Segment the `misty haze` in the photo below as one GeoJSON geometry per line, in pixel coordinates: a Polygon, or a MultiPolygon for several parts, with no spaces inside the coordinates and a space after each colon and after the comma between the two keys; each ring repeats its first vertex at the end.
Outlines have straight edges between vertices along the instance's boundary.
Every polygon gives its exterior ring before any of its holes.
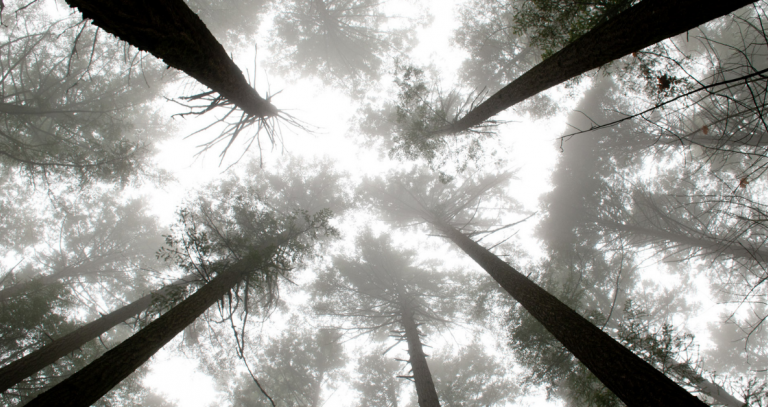
{"type": "Polygon", "coordinates": [[[768,2],[740,0],[285,0],[2,0],[0,12],[0,406],[291,407],[768,406],[768,2]]]}

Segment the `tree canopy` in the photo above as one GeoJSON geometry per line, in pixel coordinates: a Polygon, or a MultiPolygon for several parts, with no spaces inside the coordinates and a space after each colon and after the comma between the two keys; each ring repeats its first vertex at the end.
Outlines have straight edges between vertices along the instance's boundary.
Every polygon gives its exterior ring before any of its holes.
{"type": "Polygon", "coordinates": [[[420,406],[768,406],[766,196],[768,5],[767,1],[663,0],[603,0],[594,2],[551,0],[287,0],[168,0],[160,1],[0,0],[0,398],[3,405],[122,406],[420,406]]]}

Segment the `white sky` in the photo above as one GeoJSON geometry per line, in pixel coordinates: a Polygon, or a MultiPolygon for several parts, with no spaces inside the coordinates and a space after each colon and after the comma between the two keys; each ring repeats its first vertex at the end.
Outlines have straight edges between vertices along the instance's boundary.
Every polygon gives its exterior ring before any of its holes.
{"type": "MultiPolygon", "coordinates": [[[[264,95],[268,86],[273,91],[283,91],[274,100],[274,104],[314,127],[314,135],[298,131],[285,133],[283,148],[292,154],[307,156],[330,156],[339,168],[353,174],[375,175],[391,167],[392,163],[379,161],[377,152],[361,148],[348,133],[352,117],[356,110],[354,102],[342,94],[312,81],[303,81],[297,84],[286,83],[273,76],[267,78],[260,69],[257,90],[264,95]]],[[[511,185],[515,196],[530,211],[537,210],[539,194],[551,189],[549,177],[557,158],[554,140],[565,130],[565,121],[563,116],[544,121],[523,120],[506,113],[504,118],[514,122],[501,127],[499,137],[511,164],[519,170],[517,178],[511,185]]],[[[163,190],[152,192],[152,208],[164,222],[173,222],[175,211],[191,189],[199,188],[220,176],[224,167],[219,167],[217,154],[221,149],[215,148],[204,157],[195,159],[196,145],[212,135],[199,134],[187,140],[177,137],[163,143],[157,161],[163,168],[175,174],[179,181],[163,190]]],[[[153,360],[151,369],[144,383],[183,407],[202,407],[217,404],[217,396],[212,383],[206,381],[203,375],[194,371],[195,363],[169,350],[167,345],[153,360]]],[[[419,44],[412,53],[415,62],[422,64],[439,63],[445,83],[451,83],[454,75],[466,54],[450,45],[449,41],[457,24],[454,18],[457,1],[420,2],[420,6],[427,6],[434,17],[433,24],[419,30],[419,44]]],[[[253,51],[249,49],[234,56],[241,69],[252,72],[253,51]]],[[[180,119],[181,134],[191,134],[206,118],[180,119]]],[[[517,405],[556,405],[543,400],[544,394],[524,396],[517,405]]],[[[280,152],[268,152],[264,154],[265,167],[282,158],[280,152]]],[[[534,253],[541,252],[538,243],[532,238],[527,238],[525,248],[534,253]]],[[[402,3],[388,2],[394,13],[403,13],[402,3]]],[[[530,221],[521,233],[530,235],[534,223],[530,221]]],[[[258,60],[263,61],[269,54],[260,47],[258,60]]],[[[262,33],[269,30],[266,24],[259,28],[262,33]]],[[[334,399],[345,398],[342,393],[334,395],[334,399]]]]}
{"type": "MultiPolygon", "coordinates": [[[[297,130],[285,129],[283,143],[274,152],[267,147],[264,154],[265,168],[284,158],[279,149],[301,156],[329,156],[339,168],[357,176],[380,173],[398,164],[378,159],[379,153],[360,147],[349,133],[349,126],[357,105],[342,94],[310,80],[290,84],[278,77],[267,77],[259,67],[257,89],[261,93],[281,91],[273,103],[314,128],[313,135],[297,130]]],[[[567,127],[565,117],[576,101],[564,101],[565,113],[547,120],[533,121],[515,116],[514,112],[504,112],[500,118],[511,122],[500,127],[499,138],[511,168],[518,169],[517,176],[508,189],[530,212],[537,211],[539,195],[551,189],[550,177],[559,153],[554,143],[567,127]]],[[[160,188],[147,188],[136,192],[150,194],[151,209],[168,226],[175,220],[175,212],[192,190],[200,188],[221,176],[226,166],[219,166],[218,154],[222,146],[216,146],[204,156],[196,158],[197,145],[216,135],[211,133],[185,138],[210,118],[175,118],[178,129],[177,135],[159,144],[160,152],[155,160],[160,167],[171,172],[178,180],[160,188]]],[[[144,384],[182,407],[201,407],[219,404],[221,400],[209,378],[198,371],[198,363],[173,352],[173,342],[154,357],[144,384]]],[[[445,83],[451,83],[456,70],[466,55],[449,44],[456,25],[455,14],[458,1],[432,0],[419,2],[419,6],[427,7],[434,18],[433,24],[419,30],[419,44],[412,53],[415,62],[425,65],[435,64],[440,66],[445,83]]],[[[691,329],[703,333],[699,338],[707,346],[706,326],[717,320],[722,307],[715,303],[705,284],[699,281],[695,286],[703,311],[683,322],[691,329]]],[[[531,232],[536,221],[530,221],[521,226],[520,239],[523,248],[535,257],[541,255],[541,248],[531,232]]],[[[235,60],[243,71],[253,72],[253,49],[233,50],[235,60]]],[[[545,400],[545,394],[530,394],[520,398],[515,406],[555,406],[554,402],[545,400]]],[[[663,271],[651,268],[643,277],[655,284],[675,286],[674,276],[665,275],[663,271]]],[[[404,0],[388,2],[384,5],[396,14],[415,13],[419,8],[404,0]]],[[[264,47],[260,47],[258,58],[261,66],[269,56],[264,47]]],[[[164,101],[162,107],[169,114],[180,110],[164,101]]],[[[260,29],[262,42],[269,27],[264,23],[260,29]]],[[[344,392],[334,395],[334,402],[344,398],[344,392]]],[[[227,158],[237,156],[231,151],[227,158]]]]}

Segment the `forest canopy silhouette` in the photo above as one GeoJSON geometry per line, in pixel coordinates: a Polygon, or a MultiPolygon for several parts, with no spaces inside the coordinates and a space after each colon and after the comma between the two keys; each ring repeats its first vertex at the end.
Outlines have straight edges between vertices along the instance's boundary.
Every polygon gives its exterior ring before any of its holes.
{"type": "Polygon", "coordinates": [[[104,0],[0,0],[0,397],[7,406],[523,406],[768,406],[767,268],[768,72],[768,2],[737,0],[607,0],[596,2],[533,0],[374,1],[370,0],[104,0]]]}

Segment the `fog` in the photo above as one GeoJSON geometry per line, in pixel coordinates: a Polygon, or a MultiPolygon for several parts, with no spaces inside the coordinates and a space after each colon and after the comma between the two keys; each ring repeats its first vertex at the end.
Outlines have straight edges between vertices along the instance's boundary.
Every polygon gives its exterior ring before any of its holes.
{"type": "Polygon", "coordinates": [[[558,1],[188,0],[133,2],[66,0],[0,1],[0,377],[2,405],[131,406],[608,406],[661,405],[766,406],[766,268],[766,75],[766,2],[620,0],[591,4],[558,1]]]}

